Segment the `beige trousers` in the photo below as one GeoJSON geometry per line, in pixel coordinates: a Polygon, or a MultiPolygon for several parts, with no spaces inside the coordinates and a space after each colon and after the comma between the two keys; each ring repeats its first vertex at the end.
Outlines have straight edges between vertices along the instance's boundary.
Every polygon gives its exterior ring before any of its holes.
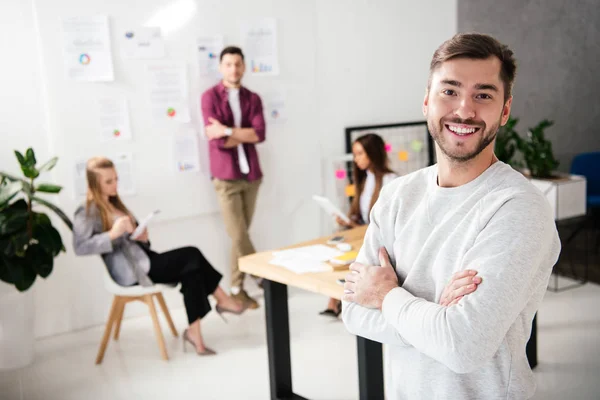
{"type": "Polygon", "coordinates": [[[239,270],[238,259],[243,256],[255,253],[254,247],[250,239],[248,232],[254,212],[259,187],[263,179],[251,182],[244,180],[225,180],[213,179],[213,183],[215,188],[227,232],[232,241],[231,258],[231,286],[243,287],[244,274],[239,270]]]}

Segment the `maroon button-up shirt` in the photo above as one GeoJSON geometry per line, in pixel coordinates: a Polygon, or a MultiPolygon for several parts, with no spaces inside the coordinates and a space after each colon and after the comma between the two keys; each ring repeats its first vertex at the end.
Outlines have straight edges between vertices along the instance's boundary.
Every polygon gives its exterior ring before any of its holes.
{"type": "MultiPolygon", "coordinates": [[[[210,168],[212,177],[223,180],[245,179],[249,181],[254,181],[261,178],[262,174],[256,149],[254,143],[242,143],[250,169],[247,175],[241,172],[239,166],[237,147],[229,148],[224,147],[227,137],[222,138],[210,140],[209,145],[210,168]]],[[[234,127],[234,117],[228,102],[228,91],[221,81],[220,83],[204,92],[201,99],[201,108],[205,126],[210,125],[208,118],[212,117],[228,127],[234,127]]],[[[265,141],[265,124],[261,99],[258,95],[241,86],[239,94],[242,115],[241,128],[253,128],[258,136],[258,143],[265,141]]]]}

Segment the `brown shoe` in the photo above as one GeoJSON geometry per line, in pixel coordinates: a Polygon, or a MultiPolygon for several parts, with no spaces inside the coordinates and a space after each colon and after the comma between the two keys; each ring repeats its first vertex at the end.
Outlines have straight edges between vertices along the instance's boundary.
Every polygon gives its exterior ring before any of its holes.
{"type": "Polygon", "coordinates": [[[257,301],[248,295],[246,291],[242,289],[238,294],[234,295],[232,293],[231,297],[236,300],[242,303],[245,307],[246,308],[251,309],[255,309],[259,308],[259,305],[257,301]]]}

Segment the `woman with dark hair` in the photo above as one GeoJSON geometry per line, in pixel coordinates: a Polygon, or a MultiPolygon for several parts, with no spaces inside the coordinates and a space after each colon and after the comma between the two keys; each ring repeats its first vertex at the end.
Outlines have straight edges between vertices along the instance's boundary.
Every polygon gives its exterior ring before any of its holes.
{"type": "MultiPolygon", "coordinates": [[[[346,228],[351,228],[369,223],[369,214],[378,197],[382,187],[398,176],[390,168],[384,141],[378,134],[368,133],[357,138],[352,144],[353,162],[353,179],[355,190],[349,213],[350,222],[348,223],[337,216],[336,220],[339,225],[346,228]]],[[[336,317],[341,313],[341,301],[330,298],[327,309],[319,314],[336,317]]]]}

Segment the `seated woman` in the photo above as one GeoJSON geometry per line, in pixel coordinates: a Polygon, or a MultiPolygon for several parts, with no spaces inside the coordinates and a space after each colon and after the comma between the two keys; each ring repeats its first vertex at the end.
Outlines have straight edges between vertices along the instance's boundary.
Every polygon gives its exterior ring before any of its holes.
{"type": "Polygon", "coordinates": [[[110,274],[117,284],[124,286],[139,285],[149,286],[155,283],[181,284],[181,289],[190,327],[183,332],[184,347],[187,342],[192,344],[199,355],[212,355],[216,353],[204,344],[200,327],[200,321],[211,309],[208,296],[212,294],[217,301],[216,310],[219,314],[226,313],[240,314],[245,310],[242,305],[227,295],[218,285],[222,275],[213,268],[200,251],[194,247],[185,247],[158,254],[151,250],[146,229],[135,241],[129,237],[137,225],[133,216],[120,199],[117,190],[118,177],[112,161],[102,157],[96,157],[88,160],[86,169],[88,189],[86,204],[76,210],[73,229],[75,254],[80,255],[98,254],[102,256],[110,274]]]}
{"type": "MultiPolygon", "coordinates": [[[[348,223],[336,216],[337,223],[344,228],[350,228],[369,223],[369,214],[378,197],[382,187],[398,176],[390,168],[384,141],[378,134],[368,133],[357,138],[352,145],[353,161],[353,179],[355,191],[348,216],[352,222],[348,223]]],[[[336,317],[341,313],[341,301],[330,298],[327,309],[319,314],[336,317]]]]}
{"type": "MultiPolygon", "coordinates": [[[[389,168],[389,162],[383,139],[376,134],[368,133],[356,139],[351,147],[354,156],[353,173],[353,180],[355,187],[355,192],[349,213],[350,223],[346,223],[340,217],[336,218],[337,223],[344,228],[351,228],[369,223],[369,214],[379,195],[381,188],[398,176],[389,168]]],[[[463,296],[475,291],[481,282],[481,278],[477,276],[477,272],[472,270],[463,270],[453,275],[440,297],[439,304],[446,306],[455,305],[463,296]]],[[[330,298],[327,309],[319,314],[337,318],[341,312],[341,301],[330,298]]]]}

